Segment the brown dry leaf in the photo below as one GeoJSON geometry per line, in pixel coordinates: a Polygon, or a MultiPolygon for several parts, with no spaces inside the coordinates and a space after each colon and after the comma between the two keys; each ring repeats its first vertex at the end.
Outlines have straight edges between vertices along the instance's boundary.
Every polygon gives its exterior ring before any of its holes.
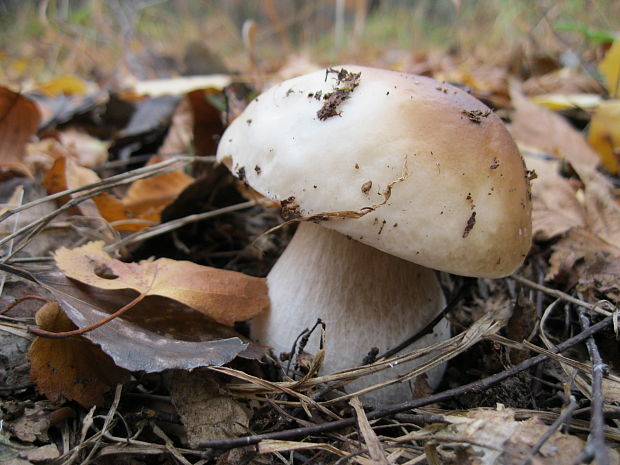
{"type": "Polygon", "coordinates": [[[193,132],[194,150],[197,155],[211,155],[215,153],[218,141],[217,137],[223,133],[224,127],[221,119],[220,112],[208,99],[223,96],[222,92],[214,88],[205,89],[195,90],[187,94],[187,99],[189,100],[192,111],[193,119],[193,132]]]}
{"type": "Polygon", "coordinates": [[[620,207],[615,199],[613,185],[596,169],[599,162],[599,158],[596,152],[587,144],[582,136],[570,126],[566,120],[547,109],[536,105],[523,96],[514,85],[511,90],[515,111],[513,115],[513,124],[511,129],[513,136],[526,144],[534,146],[556,156],[563,158],[568,161],[585,187],[585,193],[583,203],[585,211],[586,227],[601,239],[620,248],[620,207]]]}
{"type": "Polygon", "coordinates": [[[108,148],[109,144],[78,130],[72,129],[68,129],[59,133],[59,138],[64,147],[74,156],[79,165],[88,168],[95,168],[100,166],[107,162],[108,158],[108,148]]]}
{"type": "MultiPolygon", "coordinates": [[[[47,190],[49,194],[54,194],[65,190],[79,187],[100,181],[100,179],[94,171],[80,166],[73,160],[66,157],[62,156],[57,158],[41,183],[47,190]]],[[[73,213],[91,217],[99,217],[101,216],[93,199],[90,199],[83,202],[75,208],[73,213]]],[[[68,201],[68,198],[64,198],[60,200],[63,204],[68,201]]]]}
{"type": "Polygon", "coordinates": [[[515,83],[510,88],[511,101],[514,107],[512,118],[511,132],[514,138],[527,145],[536,147],[556,157],[566,159],[580,175],[595,170],[599,160],[597,154],[587,143],[581,134],[574,129],[564,118],[541,106],[535,104],[526,98],[515,83]]]}
{"type": "Polygon", "coordinates": [[[547,74],[531,77],[523,83],[523,92],[527,95],[556,94],[564,95],[569,94],[599,94],[604,92],[604,89],[597,79],[591,76],[580,74],[576,69],[570,68],[564,68],[547,74]]]}
{"type": "MultiPolygon", "coordinates": [[[[115,365],[110,357],[103,353],[99,347],[94,345],[83,338],[74,338],[54,339],[37,337],[31,346],[29,353],[31,368],[30,375],[40,391],[52,401],[57,401],[64,397],[75,401],[86,407],[104,404],[104,394],[120,382],[127,381],[128,373],[115,365]]],[[[42,329],[53,332],[61,332],[75,329],[75,325],[71,322],[56,303],[50,303],[43,306],[36,314],[37,325],[42,329]]]]}
{"type": "Polygon", "coordinates": [[[583,206],[577,199],[575,186],[567,179],[560,175],[560,161],[546,159],[536,156],[526,156],[525,160],[528,169],[535,170],[537,177],[532,184],[532,212],[533,232],[535,240],[546,241],[554,238],[566,232],[575,227],[584,227],[586,223],[586,214],[583,206]]]}
{"type": "Polygon", "coordinates": [[[177,261],[165,258],[143,261],[139,263],[124,263],[111,257],[103,249],[103,242],[93,242],[72,250],[61,248],[55,254],[56,264],[66,276],[92,286],[109,290],[132,289],[142,294],[163,296],[177,301],[196,309],[219,323],[230,325],[237,321],[247,320],[269,307],[269,300],[265,279],[252,277],[236,272],[203,266],[187,261],[177,261]]]}
{"type": "Polygon", "coordinates": [[[620,249],[604,241],[583,228],[577,228],[570,231],[566,236],[552,246],[553,253],[550,259],[550,268],[546,278],[564,282],[570,285],[577,284],[582,292],[596,296],[600,293],[615,301],[620,300],[620,249]]]}
{"type": "Polygon", "coordinates": [[[601,103],[592,117],[590,124],[588,136],[588,141],[593,148],[597,151],[601,158],[602,163],[605,169],[612,174],[617,174],[619,169],[620,149],[620,100],[616,99],[601,102],[601,103]]]}
{"type": "Polygon", "coordinates": [[[238,437],[248,433],[249,427],[249,415],[236,399],[221,391],[219,384],[215,381],[213,373],[203,371],[184,372],[176,371],[172,376],[170,387],[172,403],[177,411],[185,427],[189,446],[195,448],[202,442],[215,439],[238,437]]]}
{"type": "MultiPolygon", "coordinates": [[[[232,328],[216,323],[199,312],[170,299],[151,295],[134,305],[130,311],[85,334],[86,338],[101,347],[104,352],[111,356],[116,364],[131,371],[159,372],[169,369],[191,370],[203,366],[218,366],[228,362],[238,356],[247,359],[259,359],[266,355],[266,350],[245,340],[232,328]]],[[[136,295],[133,291],[105,291],[76,282],[57,272],[33,275],[17,270],[19,275],[44,287],[58,300],[67,316],[81,329],[107,317],[112,312],[130,303],[136,295]]]]}
{"type": "MultiPolygon", "coordinates": [[[[450,456],[441,457],[447,460],[440,463],[454,463],[454,447],[460,446],[456,456],[458,465],[518,465],[522,464],[534,446],[544,434],[548,432],[548,425],[535,418],[524,421],[516,421],[512,409],[497,408],[499,410],[470,410],[462,416],[445,416],[450,423],[438,431],[434,428],[433,433],[440,437],[442,442],[449,442],[452,446],[450,456]]],[[[542,446],[532,462],[539,465],[561,465],[572,463],[582,452],[586,443],[576,436],[555,432],[542,446]]],[[[614,453],[610,456],[612,464],[618,464],[618,455],[614,453]]],[[[442,456],[442,450],[437,450],[438,454],[442,456]]]]}
{"type": "Polygon", "coordinates": [[[580,177],[585,185],[585,190],[584,205],[586,213],[586,222],[588,230],[596,235],[601,239],[616,247],[620,248],[620,206],[616,199],[613,186],[610,181],[597,171],[585,173],[579,173],[580,177]]]}
{"type": "Polygon", "coordinates": [[[12,436],[23,442],[31,443],[36,442],[49,442],[48,430],[50,426],[50,415],[53,408],[51,403],[47,400],[35,402],[24,409],[22,414],[14,420],[8,422],[7,429],[11,431],[12,436]]]}
{"type": "MultiPolygon", "coordinates": [[[[175,200],[182,191],[195,180],[186,174],[181,170],[176,170],[166,173],[135,181],[130,187],[122,201],[126,211],[130,212],[131,216],[147,219],[147,218],[159,222],[161,213],[165,207],[175,200]]],[[[155,164],[165,160],[165,157],[155,156],[149,160],[148,165],[155,164]]]]}
{"type": "Polygon", "coordinates": [[[9,163],[23,163],[23,159],[26,152],[26,145],[36,132],[41,119],[40,112],[36,103],[18,93],[12,91],[5,87],[0,86],[0,160],[2,164],[9,163]]]}
{"type": "MultiPolygon", "coordinates": [[[[133,205],[126,206],[121,200],[108,193],[104,192],[81,203],[72,213],[90,217],[101,217],[108,221],[116,230],[132,232],[143,229],[159,222],[161,210],[174,199],[167,199],[158,209],[149,204],[141,205],[137,202],[133,205]]],[[[78,165],[72,158],[62,156],[56,160],[41,184],[47,189],[48,193],[53,194],[67,189],[79,187],[101,181],[99,177],[94,171],[78,165]]],[[[135,191],[134,196],[145,192],[144,186],[148,186],[149,182],[145,184],[139,184],[135,191]]],[[[159,184],[162,180],[153,182],[149,185],[154,186],[151,192],[155,191],[159,187],[165,188],[165,183],[159,184]]],[[[63,203],[70,199],[64,198],[59,200],[63,203]]],[[[157,176],[143,181],[157,178],[157,176]]]]}

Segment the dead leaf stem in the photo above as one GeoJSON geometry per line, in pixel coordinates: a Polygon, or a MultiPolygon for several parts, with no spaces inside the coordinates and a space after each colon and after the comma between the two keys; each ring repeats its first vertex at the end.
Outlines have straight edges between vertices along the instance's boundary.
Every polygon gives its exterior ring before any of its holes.
{"type": "Polygon", "coordinates": [[[5,307],[4,309],[0,310],[0,315],[3,315],[18,305],[25,301],[30,300],[38,300],[47,303],[51,302],[51,299],[33,295],[27,295],[16,299],[5,307]]]}
{"type": "Polygon", "coordinates": [[[140,295],[118,310],[107,317],[100,320],[88,326],[70,331],[60,332],[52,332],[29,326],[28,331],[33,334],[40,337],[60,339],[61,338],[73,337],[82,335],[99,327],[118,317],[128,311],[145,298],[149,294],[145,293],[141,293],[140,295]]]}

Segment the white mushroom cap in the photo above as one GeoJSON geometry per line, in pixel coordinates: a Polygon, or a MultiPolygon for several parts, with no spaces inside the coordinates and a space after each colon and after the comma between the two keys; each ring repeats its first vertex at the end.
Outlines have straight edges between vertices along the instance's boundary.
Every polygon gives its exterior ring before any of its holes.
{"type": "Polygon", "coordinates": [[[530,246],[531,232],[531,208],[527,175],[519,152],[500,119],[478,100],[458,88],[424,77],[398,72],[349,65],[335,68],[335,72],[319,71],[285,81],[257,97],[227,129],[219,145],[217,155],[235,174],[268,198],[288,204],[288,209],[305,216],[344,211],[366,213],[359,217],[349,213],[346,219],[333,219],[319,223],[385,252],[430,268],[467,276],[496,277],[512,273],[522,262],[530,246]],[[362,73],[357,78],[350,73],[362,73]]]}

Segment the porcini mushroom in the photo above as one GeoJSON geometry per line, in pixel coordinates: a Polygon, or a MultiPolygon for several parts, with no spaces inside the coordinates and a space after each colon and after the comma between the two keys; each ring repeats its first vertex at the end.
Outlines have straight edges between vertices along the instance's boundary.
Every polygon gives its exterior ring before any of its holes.
{"type": "MultiPolygon", "coordinates": [[[[224,132],[216,156],[259,193],[282,204],[285,215],[302,219],[293,239],[267,277],[272,309],[252,321],[252,337],[280,352],[288,352],[302,329],[313,326],[318,317],[326,323],[325,372],[356,367],[374,346],[382,352],[393,347],[431,322],[446,304],[434,270],[475,277],[500,277],[512,273],[524,260],[531,241],[531,209],[527,174],[520,154],[502,122],[488,107],[461,89],[428,78],[399,72],[356,66],[345,66],[315,72],[282,82],[256,98],[224,132]]],[[[411,386],[399,384],[368,397],[372,401],[400,401],[411,397],[411,386]]],[[[395,367],[356,381],[355,389],[410,370],[412,365],[395,367]]],[[[418,345],[449,338],[450,330],[444,319],[418,345]]],[[[443,372],[440,367],[428,373],[431,386],[437,384],[443,372]]]]}

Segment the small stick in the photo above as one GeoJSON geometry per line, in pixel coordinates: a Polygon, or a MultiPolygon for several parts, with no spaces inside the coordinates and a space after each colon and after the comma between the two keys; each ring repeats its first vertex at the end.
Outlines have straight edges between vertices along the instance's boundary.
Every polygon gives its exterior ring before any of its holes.
{"type": "MultiPolygon", "coordinates": [[[[590,433],[586,447],[584,451],[587,458],[595,458],[597,465],[609,465],[609,458],[605,444],[604,425],[604,397],[602,391],[603,376],[607,369],[607,365],[603,362],[595,340],[591,335],[586,341],[586,345],[592,364],[592,380],[590,433]]],[[[579,311],[579,318],[581,326],[584,331],[590,329],[590,320],[581,308],[579,311]]]]}
{"type": "MultiPolygon", "coordinates": [[[[548,356],[544,354],[540,354],[508,369],[483,379],[459,387],[446,390],[426,397],[388,406],[384,408],[375,410],[366,414],[369,420],[381,418],[433,403],[441,402],[468,392],[481,392],[506,379],[530,368],[546,360],[548,356]]],[[[316,434],[354,425],[356,418],[347,418],[312,426],[237,438],[205,441],[200,444],[201,449],[212,448],[227,449],[255,444],[266,439],[288,439],[316,434]]],[[[555,354],[587,339],[592,335],[606,327],[614,320],[609,316],[578,334],[551,349],[555,354]]]]}
{"type": "Polygon", "coordinates": [[[28,331],[33,334],[40,337],[56,339],[64,338],[82,335],[99,327],[118,317],[132,308],[147,296],[147,293],[143,293],[115,312],[104,318],[90,325],[74,330],[62,332],[52,332],[33,327],[28,327],[28,331]]]}
{"type": "Polygon", "coordinates": [[[30,300],[38,300],[47,303],[51,302],[53,300],[46,298],[42,297],[33,295],[27,295],[16,299],[5,307],[4,309],[0,310],[0,315],[4,315],[16,306],[25,301],[30,300]]]}

